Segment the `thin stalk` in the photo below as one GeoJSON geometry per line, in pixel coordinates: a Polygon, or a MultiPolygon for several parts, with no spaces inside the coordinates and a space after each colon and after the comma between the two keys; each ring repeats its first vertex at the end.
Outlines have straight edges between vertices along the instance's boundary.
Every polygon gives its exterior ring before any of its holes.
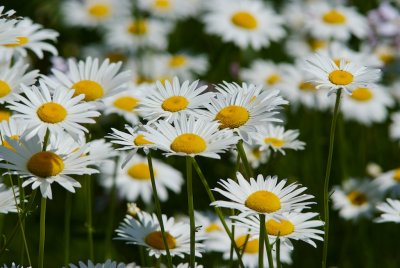
{"type": "Polygon", "coordinates": [[[270,243],[267,228],[265,223],[265,219],[264,220],[265,239],[265,242],[267,254],[268,262],[270,268],[274,268],[274,264],[272,254],[272,247],[270,243]]]}
{"type": "Polygon", "coordinates": [[[87,188],[87,206],[86,208],[87,210],[86,214],[87,218],[87,222],[86,224],[87,228],[89,256],[89,257],[92,261],[94,258],[93,234],[92,215],[92,190],[91,175],[85,175],[85,179],[87,188]]]}
{"type": "Polygon", "coordinates": [[[245,174],[246,172],[246,177],[249,178],[253,176],[252,168],[251,167],[248,161],[243,145],[243,140],[239,140],[239,141],[236,146],[241,159],[243,164],[244,164],[245,174]]]}
{"type": "Polygon", "coordinates": [[[265,223],[265,216],[264,214],[260,214],[259,216],[260,220],[259,240],[259,254],[258,263],[258,267],[264,267],[263,257],[264,253],[264,246],[265,228],[266,230],[265,223]]]}
{"type": "Polygon", "coordinates": [[[322,268],[326,268],[327,260],[328,249],[329,227],[329,182],[331,170],[332,161],[334,145],[335,132],[336,124],[339,112],[339,108],[342,89],[340,88],[337,92],[333,116],[331,126],[330,135],[330,139],[328,156],[324,186],[324,222],[325,220],[324,237],[323,255],[322,264],[322,268]]]}
{"type": "MultiPolygon", "coordinates": [[[[234,244],[236,243],[232,242],[231,241],[230,254],[230,259],[229,264],[230,262],[230,267],[233,267],[233,258],[234,244]]],[[[235,164],[234,176],[236,176],[236,172],[239,170],[241,161],[240,160],[240,156],[241,155],[237,154],[236,165],[235,164]]],[[[234,221],[232,218],[232,228],[231,230],[233,238],[235,235],[235,228],[234,221]]],[[[235,210],[233,209],[231,209],[231,215],[234,216],[235,214],[235,210]]]]}
{"type": "MultiPolygon", "coordinates": [[[[22,178],[18,176],[19,197],[19,205],[21,213],[24,213],[25,209],[25,204],[24,200],[25,198],[25,194],[24,187],[22,187],[22,178]]],[[[25,244],[24,239],[25,241],[24,237],[21,242],[21,253],[20,264],[23,265],[24,261],[25,252],[27,248],[26,246],[25,248],[25,244]]],[[[24,231],[25,229],[25,219],[21,219],[21,227],[24,231]]]]}
{"type": "Polygon", "coordinates": [[[278,235],[276,242],[276,260],[277,268],[281,268],[280,253],[280,239],[278,235]]]}
{"type": "Polygon", "coordinates": [[[71,216],[72,198],[72,194],[68,191],[66,191],[65,207],[64,226],[64,261],[65,267],[68,267],[69,263],[69,259],[70,253],[69,255],[70,249],[70,230],[71,216]]]}
{"type": "Polygon", "coordinates": [[[49,141],[50,133],[49,129],[47,129],[45,135],[43,144],[42,151],[46,151],[47,146],[49,141]]]}
{"type": "MultiPolygon", "coordinates": [[[[245,267],[239,250],[236,244],[234,237],[231,232],[219,207],[214,207],[215,211],[221,222],[223,226],[225,231],[229,237],[234,247],[235,252],[238,257],[240,267],[244,268],[245,267]]],[[[211,202],[215,202],[216,200],[208,184],[208,183],[197,162],[193,157],[192,159],[192,163],[204,187],[208,195],[211,202]]]]}
{"type": "Polygon", "coordinates": [[[159,222],[162,235],[162,238],[164,246],[166,251],[167,257],[167,266],[168,268],[172,268],[172,261],[168,244],[166,237],[166,234],[164,224],[162,218],[162,214],[161,207],[156,186],[153,167],[151,155],[151,150],[147,155],[148,164],[150,172],[151,181],[156,210],[156,214],[159,222]]]}
{"type": "Polygon", "coordinates": [[[41,204],[40,223],[40,234],[39,249],[38,268],[43,268],[44,266],[44,256],[45,236],[45,227],[46,207],[46,203],[47,199],[43,197],[41,199],[41,204]]]}
{"type": "Polygon", "coordinates": [[[192,157],[188,156],[186,156],[186,165],[187,187],[188,209],[190,221],[190,255],[189,264],[191,268],[195,268],[195,231],[194,210],[193,194],[192,177],[192,160],[191,162],[192,157]]]}
{"type": "Polygon", "coordinates": [[[111,259],[112,255],[112,249],[111,245],[113,229],[115,213],[116,193],[116,179],[119,167],[119,161],[118,157],[119,156],[115,157],[115,164],[112,179],[112,185],[110,195],[110,201],[108,215],[108,222],[105,237],[105,248],[106,252],[105,255],[105,259],[111,259]]]}

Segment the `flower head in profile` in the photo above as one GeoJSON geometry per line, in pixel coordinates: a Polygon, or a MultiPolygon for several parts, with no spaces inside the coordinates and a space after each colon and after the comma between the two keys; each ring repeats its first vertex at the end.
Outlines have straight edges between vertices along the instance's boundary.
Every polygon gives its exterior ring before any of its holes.
{"type": "Polygon", "coordinates": [[[120,263],[109,259],[105,261],[107,262],[101,263],[94,264],[91,260],[88,260],[87,264],[86,262],[79,261],[78,265],[70,264],[69,263],[69,268],[124,268],[128,267],[123,263],[120,263]]]}
{"type": "Polygon", "coordinates": [[[385,202],[379,204],[375,207],[382,213],[379,217],[375,219],[375,222],[380,223],[385,222],[389,222],[400,223],[400,201],[388,198],[385,202]]]}

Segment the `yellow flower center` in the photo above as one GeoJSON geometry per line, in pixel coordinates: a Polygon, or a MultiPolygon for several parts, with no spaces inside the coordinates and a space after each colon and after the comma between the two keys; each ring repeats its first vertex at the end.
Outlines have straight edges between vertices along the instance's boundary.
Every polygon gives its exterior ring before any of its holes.
{"type": "MultiPolygon", "coordinates": [[[[3,142],[2,146],[3,146],[13,151],[15,151],[15,150],[4,138],[3,142]]],[[[13,135],[9,137],[11,139],[17,141],[19,140],[19,136],[17,135],[13,135]]]]}
{"type": "Polygon", "coordinates": [[[171,5],[169,0],[155,0],[154,5],[155,8],[161,10],[165,10],[169,9],[171,5]]]}
{"type": "Polygon", "coordinates": [[[178,152],[189,154],[195,154],[200,153],[206,150],[207,146],[207,145],[204,139],[198,135],[190,133],[184,133],[186,134],[182,134],[175,138],[173,142],[171,143],[170,147],[173,151],[178,152]]]}
{"type": "Polygon", "coordinates": [[[280,236],[285,236],[290,234],[294,232],[295,228],[295,227],[290,221],[286,220],[277,221],[273,219],[271,219],[266,222],[266,226],[267,232],[269,235],[280,236]]]}
{"type": "Polygon", "coordinates": [[[352,98],[355,100],[359,101],[364,102],[371,100],[373,98],[373,94],[371,90],[367,88],[358,88],[354,90],[353,91],[351,97],[352,98]]]}
{"type": "Polygon", "coordinates": [[[113,105],[117,108],[126,111],[131,112],[138,104],[139,100],[135,98],[128,96],[122,96],[124,97],[120,97],[113,102],[113,105]]]}
{"type": "Polygon", "coordinates": [[[107,52],[106,58],[107,58],[111,61],[109,62],[115,63],[121,61],[125,61],[127,57],[124,54],[116,52],[109,52],[108,54],[107,52]]]}
{"type": "Polygon", "coordinates": [[[248,121],[250,116],[248,110],[241,106],[234,105],[230,105],[220,110],[216,116],[216,120],[220,122],[220,127],[221,129],[226,128],[237,128],[243,125],[248,121]]]}
{"type": "Polygon", "coordinates": [[[316,52],[317,51],[320,49],[325,48],[327,45],[327,41],[323,40],[313,39],[309,39],[308,42],[308,44],[312,51],[316,52]]]}
{"type": "MultiPolygon", "coordinates": [[[[128,175],[132,178],[138,180],[149,180],[151,177],[150,173],[150,169],[148,165],[146,163],[142,162],[143,163],[138,163],[131,166],[128,170],[128,175]]],[[[153,169],[154,175],[155,177],[155,172],[153,169]]]]}
{"type": "Polygon", "coordinates": [[[151,142],[144,138],[144,135],[140,134],[138,135],[137,135],[133,142],[135,145],[139,146],[153,144],[153,142],[151,142]]]}
{"type": "Polygon", "coordinates": [[[142,35],[146,34],[148,30],[148,26],[146,21],[144,20],[138,20],[136,21],[131,23],[128,27],[128,32],[134,35],[142,35]]]}
{"type": "Polygon", "coordinates": [[[277,211],[281,208],[281,203],[279,197],[273,193],[268,191],[262,190],[253,193],[247,198],[245,202],[245,206],[258,212],[263,213],[271,213],[277,211]]]}
{"type": "Polygon", "coordinates": [[[396,169],[394,173],[393,178],[396,182],[400,182],[400,168],[399,168],[397,169],[396,169]]]}
{"type": "Polygon", "coordinates": [[[304,82],[304,81],[299,84],[299,89],[303,91],[314,91],[312,92],[316,91],[316,88],[314,84],[310,82],[304,82]]]}
{"type": "Polygon", "coordinates": [[[261,156],[261,150],[260,152],[259,148],[253,148],[255,149],[251,149],[253,150],[251,151],[253,156],[257,159],[259,159],[261,156]]]}
{"type": "Polygon", "coordinates": [[[8,84],[8,83],[2,80],[0,80],[0,98],[7,96],[11,91],[11,88],[8,84]]]}
{"type": "Polygon", "coordinates": [[[84,94],[85,96],[84,100],[87,101],[92,101],[96,100],[100,98],[104,95],[104,90],[102,86],[98,83],[94,81],[88,80],[81,80],[73,85],[72,87],[75,91],[74,96],[77,96],[81,94],[84,94]]]}
{"type": "Polygon", "coordinates": [[[322,18],[324,22],[328,23],[329,24],[334,24],[338,25],[343,24],[346,22],[346,18],[344,14],[341,12],[337,10],[332,10],[325,13],[322,18]]]}
{"type": "Polygon", "coordinates": [[[176,55],[172,57],[171,57],[169,61],[169,66],[173,68],[177,68],[181,67],[185,64],[187,60],[185,56],[181,55],[176,55]]]}
{"type": "Polygon", "coordinates": [[[220,226],[218,224],[214,223],[213,223],[209,225],[208,225],[206,229],[205,230],[207,233],[216,231],[220,231],[222,230],[220,226]]]}
{"type": "Polygon", "coordinates": [[[284,140],[273,137],[267,137],[263,139],[266,144],[270,144],[274,147],[280,148],[281,147],[285,144],[285,141],[284,140]]]}
{"type": "Polygon", "coordinates": [[[383,63],[387,64],[393,62],[395,59],[396,58],[394,53],[386,52],[379,52],[381,53],[377,53],[379,58],[383,63]]]}
{"type": "MultiPolygon", "coordinates": [[[[145,237],[145,243],[154,248],[160,250],[165,250],[165,246],[163,240],[162,233],[159,231],[154,231],[150,233],[145,237]]],[[[176,246],[176,239],[172,235],[167,232],[165,232],[166,243],[167,243],[169,250],[174,249],[176,246]]]]}
{"type": "Polygon", "coordinates": [[[267,84],[271,86],[277,83],[281,80],[281,78],[279,74],[274,73],[267,77],[266,82],[267,84]]]}
{"type": "Polygon", "coordinates": [[[360,206],[366,203],[367,203],[368,200],[365,194],[362,193],[357,191],[351,191],[347,196],[351,203],[356,206],[360,206]]]}
{"type": "Polygon", "coordinates": [[[249,30],[253,30],[257,28],[258,23],[256,18],[251,13],[244,11],[240,11],[233,14],[233,16],[231,18],[232,23],[237,26],[241,28],[249,30]]]}
{"type": "Polygon", "coordinates": [[[11,116],[11,112],[2,110],[0,110],[0,122],[3,121],[9,121],[9,120],[11,116]]]}
{"type": "Polygon", "coordinates": [[[59,175],[58,174],[63,171],[64,167],[64,163],[61,157],[56,154],[52,152],[47,151],[43,151],[35,154],[31,156],[32,157],[28,160],[27,167],[28,171],[37,176],[43,178],[59,175]]]}
{"type": "Polygon", "coordinates": [[[52,102],[48,102],[40,106],[37,110],[37,114],[40,120],[44,122],[53,124],[61,122],[66,118],[67,114],[67,110],[61,105],[57,103],[52,102]]]}
{"type": "Polygon", "coordinates": [[[103,18],[109,16],[111,9],[111,8],[109,5],[105,4],[97,4],[90,6],[88,9],[89,14],[94,17],[101,18],[103,18]]]}
{"type": "Polygon", "coordinates": [[[328,78],[330,82],[336,85],[347,85],[353,82],[353,74],[343,70],[335,70],[330,73],[328,78]]]}
{"type": "Polygon", "coordinates": [[[161,106],[166,111],[173,112],[177,112],[186,109],[189,103],[187,99],[185,97],[181,96],[173,96],[164,100],[161,106]]]}
{"type": "Polygon", "coordinates": [[[6,44],[3,46],[10,47],[16,47],[23,46],[23,45],[28,43],[29,42],[29,38],[27,37],[21,36],[16,38],[16,43],[6,44]]]}
{"type": "Polygon", "coordinates": [[[247,235],[241,235],[243,236],[239,236],[236,240],[235,238],[235,242],[238,248],[242,248],[245,245],[246,239],[248,240],[247,241],[244,251],[246,253],[250,254],[254,254],[258,253],[259,249],[259,241],[258,239],[250,240],[248,239],[247,238],[247,235]]]}

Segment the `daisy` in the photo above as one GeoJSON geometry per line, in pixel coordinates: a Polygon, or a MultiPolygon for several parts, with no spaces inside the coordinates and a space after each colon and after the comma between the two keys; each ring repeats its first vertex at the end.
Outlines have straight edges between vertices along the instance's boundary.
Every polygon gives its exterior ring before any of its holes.
{"type": "Polygon", "coordinates": [[[400,168],[396,168],[398,169],[391,170],[378,175],[373,182],[373,183],[378,189],[384,193],[390,192],[393,197],[397,197],[400,196],[400,168]]]}
{"type": "Polygon", "coordinates": [[[353,8],[338,5],[333,7],[327,3],[320,2],[309,5],[310,11],[310,15],[306,21],[306,27],[314,37],[324,39],[333,39],[343,41],[349,40],[352,34],[361,39],[367,36],[368,28],[367,20],[353,8]]]}
{"type": "Polygon", "coordinates": [[[13,99],[13,93],[16,94],[20,93],[20,84],[23,84],[27,86],[30,86],[36,82],[36,78],[38,77],[39,71],[35,70],[27,72],[29,65],[24,63],[20,58],[14,65],[10,66],[0,66],[0,104],[13,99]]]}
{"type": "Polygon", "coordinates": [[[386,65],[389,64],[393,62],[398,58],[399,54],[398,49],[392,45],[387,44],[383,43],[379,43],[374,47],[372,52],[386,65]]]}
{"type": "Polygon", "coordinates": [[[275,88],[279,88],[279,85],[282,80],[282,69],[285,64],[276,64],[271,61],[259,60],[255,60],[248,69],[243,69],[240,74],[240,76],[244,81],[258,85],[263,85],[267,89],[275,88]]]}
{"type": "Polygon", "coordinates": [[[14,19],[12,19],[12,17],[15,13],[15,11],[13,10],[9,10],[4,13],[3,14],[4,8],[4,6],[0,6],[0,46],[6,44],[15,43],[18,36],[14,29],[15,25],[18,21],[14,19]]]}
{"type": "Polygon", "coordinates": [[[95,123],[93,117],[97,117],[101,114],[93,110],[96,108],[94,104],[90,103],[81,102],[85,95],[73,96],[75,91],[62,88],[57,88],[52,95],[49,89],[43,80],[39,80],[40,87],[33,86],[29,88],[22,85],[23,92],[27,96],[17,95],[14,97],[21,102],[14,101],[10,101],[9,108],[17,113],[13,116],[16,118],[21,118],[25,120],[27,126],[28,138],[38,134],[43,137],[48,129],[52,133],[59,133],[65,130],[72,135],[80,135],[84,132],[89,131],[81,124],[88,123],[95,123]]]}
{"type": "Polygon", "coordinates": [[[193,157],[197,155],[207,157],[220,159],[219,154],[229,149],[236,144],[238,140],[229,129],[220,130],[217,122],[212,122],[202,119],[197,119],[193,116],[187,116],[183,114],[181,116],[173,121],[173,125],[169,122],[165,120],[160,120],[152,125],[146,125],[142,127],[146,130],[143,132],[139,132],[139,134],[143,134],[145,139],[155,144],[156,148],[166,152],[166,156],[174,155],[185,156],[189,156],[193,157]]]}
{"type": "MultiPolygon", "coordinates": [[[[128,162],[124,168],[117,168],[116,182],[117,192],[119,197],[131,202],[136,202],[139,197],[147,204],[151,204],[153,202],[152,195],[153,195],[151,182],[150,171],[146,158],[136,154],[128,162]]],[[[153,158],[153,168],[157,190],[158,196],[161,201],[166,201],[168,198],[168,189],[176,193],[180,193],[184,181],[181,173],[177,170],[159,160],[153,158]]],[[[111,162],[107,162],[100,167],[101,171],[101,184],[107,188],[111,188],[113,183],[112,179],[113,175],[112,173],[115,169],[115,165],[119,165],[119,163],[111,162]]]]}
{"type": "MultiPolygon", "coordinates": [[[[174,267],[177,268],[190,268],[190,264],[188,263],[181,263],[176,266],[174,267]]],[[[198,265],[200,264],[195,263],[194,268],[203,268],[203,265],[198,265]]]]}
{"type": "Polygon", "coordinates": [[[374,186],[370,181],[366,180],[359,180],[352,178],[345,181],[342,187],[337,186],[333,188],[333,192],[331,196],[333,203],[333,208],[339,211],[339,215],[343,218],[347,220],[351,220],[355,221],[361,218],[370,218],[372,217],[375,204],[379,199],[380,193],[377,192],[374,186]]]}
{"type": "Polygon", "coordinates": [[[114,95],[110,97],[104,99],[105,106],[104,113],[107,114],[111,114],[115,113],[123,117],[127,121],[131,124],[137,124],[139,121],[139,113],[137,110],[138,106],[146,96],[148,92],[151,88],[146,85],[137,86],[132,82],[128,84],[128,89],[120,93],[114,95]]]}
{"type": "Polygon", "coordinates": [[[380,223],[385,222],[389,222],[400,223],[400,202],[399,200],[395,200],[388,198],[385,202],[378,205],[376,207],[382,214],[374,221],[380,223]]]}
{"type": "Polygon", "coordinates": [[[387,93],[387,89],[377,85],[373,86],[367,87],[361,87],[353,89],[351,95],[345,95],[342,102],[341,109],[343,115],[345,119],[349,120],[354,120],[359,122],[368,126],[374,123],[381,123],[385,121],[388,115],[388,109],[394,105],[393,98],[387,93]]]}
{"type": "Polygon", "coordinates": [[[57,55],[58,53],[57,49],[51,44],[47,41],[56,41],[59,34],[56,31],[48,29],[43,29],[42,25],[34,23],[28,18],[24,18],[23,20],[19,20],[13,29],[17,34],[17,41],[12,43],[5,44],[0,47],[0,53],[13,54],[13,55],[18,54],[23,57],[27,57],[27,51],[29,50],[36,54],[41,60],[44,56],[44,51],[51,53],[53,55],[57,55]]]}
{"type": "Polygon", "coordinates": [[[166,49],[168,44],[167,36],[172,29],[172,25],[170,23],[151,18],[145,18],[135,19],[130,18],[119,21],[115,21],[107,25],[106,30],[106,42],[110,47],[131,51],[135,51],[140,48],[152,48],[162,50],[166,49]]]}
{"type": "Polygon", "coordinates": [[[7,137],[14,140],[18,140],[22,136],[26,129],[26,123],[25,121],[21,119],[17,119],[13,117],[11,117],[8,121],[4,121],[6,120],[0,122],[0,141],[1,145],[9,149],[12,149],[11,145],[7,142],[5,138],[7,137]]]}
{"type": "Polygon", "coordinates": [[[6,187],[6,185],[2,183],[0,183],[0,213],[5,214],[9,212],[17,212],[16,202],[19,203],[19,192],[18,187],[14,187],[14,189],[6,187]]]}
{"type": "Polygon", "coordinates": [[[353,89],[360,87],[366,87],[375,82],[380,78],[380,70],[359,65],[353,62],[347,62],[343,59],[341,59],[338,65],[330,58],[320,54],[316,54],[309,58],[306,62],[305,70],[314,76],[313,82],[317,84],[317,88],[327,88],[330,90],[330,94],[337,91],[340,88],[344,89],[349,95],[353,89]]]}
{"type": "MultiPolygon", "coordinates": [[[[128,244],[135,244],[143,246],[149,251],[149,255],[158,258],[162,255],[166,255],[166,253],[158,220],[155,214],[149,214],[145,212],[139,212],[137,220],[128,215],[125,218],[116,231],[119,237],[116,239],[127,241],[128,244]]],[[[190,228],[189,224],[181,222],[175,222],[175,218],[167,218],[166,214],[161,216],[164,224],[167,243],[171,256],[177,256],[182,258],[186,255],[189,255],[190,249],[190,228]]],[[[200,243],[201,237],[196,235],[195,252],[196,256],[201,257],[201,253],[203,250],[203,245],[200,243]]]]}
{"type": "Polygon", "coordinates": [[[0,109],[0,122],[6,121],[10,121],[9,120],[11,117],[11,111],[0,109]]]}
{"type": "Polygon", "coordinates": [[[64,143],[56,144],[49,144],[49,150],[42,152],[42,143],[37,135],[28,140],[26,136],[21,137],[18,142],[7,137],[6,140],[13,149],[9,149],[0,145],[0,158],[7,159],[7,163],[0,163],[0,167],[9,170],[9,173],[17,175],[25,179],[22,185],[23,188],[32,183],[32,189],[40,188],[42,197],[52,199],[51,183],[56,182],[69,191],[74,193],[76,187],[81,187],[80,183],[73,179],[70,175],[79,175],[97,173],[97,170],[86,167],[92,163],[89,157],[82,154],[83,150],[75,150],[71,147],[68,154],[59,154],[58,150],[62,151],[66,150],[64,143]]]}
{"type": "MultiPolygon", "coordinates": [[[[244,142],[243,147],[247,157],[248,162],[249,162],[253,169],[257,169],[260,165],[265,164],[269,161],[271,155],[271,151],[270,150],[266,150],[260,151],[260,146],[250,145],[244,142]]],[[[233,150],[231,151],[232,155],[231,159],[233,163],[234,162],[237,161],[237,157],[238,155],[237,150],[233,150]]]]}
{"type": "Polygon", "coordinates": [[[297,209],[304,209],[315,202],[305,201],[314,197],[312,195],[302,194],[307,188],[295,183],[290,184],[285,187],[286,179],[278,181],[277,176],[272,177],[268,175],[265,179],[261,174],[257,176],[257,180],[251,177],[249,183],[240,172],[236,172],[238,182],[236,182],[231,179],[225,180],[227,181],[221,180],[217,183],[223,188],[216,188],[213,190],[231,200],[229,201],[217,201],[212,203],[211,205],[239,210],[242,216],[245,216],[255,214],[265,214],[269,218],[279,213],[288,212],[297,209]]]}
{"type": "Polygon", "coordinates": [[[105,25],[114,19],[129,15],[129,10],[131,10],[131,6],[129,1],[123,0],[86,0],[82,1],[74,0],[63,1],[61,8],[63,15],[66,24],[74,26],[89,27],[95,27],[100,25],[104,26],[105,25]]]}
{"type": "Polygon", "coordinates": [[[183,19],[189,16],[191,16],[197,13],[201,6],[201,0],[139,0],[138,3],[139,8],[150,13],[151,14],[157,17],[162,18],[178,20],[183,19]]]}
{"type": "Polygon", "coordinates": [[[88,102],[91,101],[96,101],[113,95],[124,90],[127,82],[131,79],[131,75],[130,71],[126,71],[118,73],[123,62],[112,63],[107,59],[102,62],[100,66],[97,58],[93,59],[89,57],[84,61],[79,61],[77,64],[73,59],[69,59],[68,63],[69,73],[66,74],[55,69],[51,69],[54,76],[54,80],[46,79],[47,82],[54,87],[61,86],[74,90],[74,96],[82,94],[84,95],[84,100],[88,102]]]}
{"type": "Polygon", "coordinates": [[[286,34],[282,26],[284,20],[270,7],[266,7],[261,1],[249,0],[241,0],[233,1],[223,0],[217,2],[213,5],[209,5],[209,10],[204,16],[203,20],[206,32],[220,36],[224,42],[232,42],[243,49],[250,47],[256,50],[269,46],[271,41],[278,41],[286,34]]]}
{"type": "Polygon", "coordinates": [[[259,127],[257,132],[253,138],[256,144],[260,146],[260,151],[267,150],[270,148],[276,152],[277,151],[285,155],[284,149],[304,150],[305,143],[301,141],[297,140],[298,136],[300,135],[299,130],[285,130],[283,126],[274,125],[269,123],[268,125],[259,127]]]}
{"type": "MultiPolygon", "coordinates": [[[[323,237],[324,231],[316,228],[323,226],[325,222],[314,219],[319,214],[310,212],[306,213],[289,212],[285,212],[278,216],[278,219],[270,219],[266,220],[266,230],[269,236],[271,243],[275,242],[278,236],[283,244],[284,244],[293,251],[294,248],[291,240],[301,240],[315,247],[317,246],[313,240],[323,241],[323,237]]],[[[235,216],[235,224],[250,229],[250,233],[258,236],[260,229],[260,221],[258,216],[251,216],[247,218],[235,216]]]]}
{"type": "Polygon", "coordinates": [[[182,79],[191,80],[195,79],[193,74],[199,75],[203,75],[207,71],[208,67],[208,63],[207,59],[205,55],[190,55],[186,53],[177,53],[175,54],[168,54],[159,56],[159,61],[161,61],[161,64],[165,65],[165,69],[167,70],[168,75],[172,77],[176,76],[182,79]]]}
{"type": "Polygon", "coordinates": [[[69,264],[69,268],[126,268],[127,266],[123,263],[119,263],[115,261],[110,260],[106,260],[106,262],[104,263],[99,263],[95,264],[90,260],[88,260],[87,264],[81,261],[79,261],[78,266],[77,266],[73,264],[69,264]]]}
{"type": "MultiPolygon", "coordinates": [[[[196,224],[199,228],[197,229],[198,231],[205,239],[203,242],[206,251],[211,251],[210,242],[212,245],[212,234],[217,232],[220,233],[225,234],[225,231],[223,226],[220,220],[216,214],[209,212],[199,212],[195,211],[195,220],[196,224]]],[[[230,222],[229,219],[225,219],[229,227],[230,222]]]]}
{"type": "Polygon", "coordinates": [[[303,34],[292,34],[285,43],[286,52],[291,56],[295,58],[303,58],[311,55],[315,53],[319,53],[323,52],[327,49],[329,45],[329,41],[327,40],[314,38],[303,34]]]}
{"type": "Polygon", "coordinates": [[[138,110],[143,116],[147,120],[151,122],[155,121],[161,118],[166,119],[166,121],[172,121],[176,119],[181,115],[187,115],[185,114],[196,116],[200,113],[199,109],[205,106],[214,95],[212,92],[203,93],[207,89],[207,85],[198,87],[198,81],[193,82],[185,81],[181,84],[176,76],[171,84],[169,81],[165,81],[164,85],[157,80],[157,89],[152,90],[142,101],[138,110]]]}
{"type": "Polygon", "coordinates": [[[283,105],[288,103],[280,96],[278,90],[261,91],[262,86],[256,86],[251,84],[248,86],[244,82],[242,86],[234,83],[225,83],[225,86],[220,85],[227,93],[217,93],[215,98],[211,99],[211,103],[205,105],[208,111],[204,112],[204,116],[210,120],[214,120],[220,123],[220,129],[231,129],[238,133],[241,138],[247,142],[250,138],[250,133],[256,131],[256,127],[265,122],[280,122],[281,120],[276,118],[277,110],[283,105]]]}

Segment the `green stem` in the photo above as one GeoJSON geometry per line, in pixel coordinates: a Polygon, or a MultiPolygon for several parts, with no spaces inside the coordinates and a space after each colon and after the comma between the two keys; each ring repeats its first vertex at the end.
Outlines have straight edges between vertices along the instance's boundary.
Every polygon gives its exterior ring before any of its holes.
{"type": "Polygon", "coordinates": [[[45,236],[45,227],[46,207],[46,203],[47,199],[43,197],[41,199],[41,204],[40,223],[40,234],[39,249],[38,268],[43,268],[44,266],[44,256],[45,236]]]}
{"type": "MultiPolygon", "coordinates": [[[[236,172],[239,170],[241,161],[240,160],[240,156],[238,153],[237,156],[235,168],[233,176],[234,177],[236,178],[236,172]]],[[[233,254],[235,242],[231,242],[230,253],[230,267],[233,267],[233,254]]],[[[235,228],[234,221],[232,218],[232,236],[235,237],[235,228]]],[[[234,216],[235,214],[235,210],[233,209],[231,209],[231,215],[234,216]]]]}
{"type": "Polygon", "coordinates": [[[191,162],[192,157],[188,156],[186,156],[186,164],[187,186],[188,209],[190,221],[190,257],[189,264],[191,268],[195,268],[195,231],[194,210],[193,196],[192,175],[192,160],[191,162]]]}
{"type": "Polygon", "coordinates": [[[94,256],[93,235],[92,216],[92,190],[91,175],[85,175],[86,179],[87,193],[87,211],[86,215],[87,217],[87,221],[86,225],[87,225],[88,238],[89,258],[94,261],[94,256]]]}
{"type": "Polygon", "coordinates": [[[47,129],[45,135],[43,144],[42,151],[46,151],[47,146],[49,141],[50,133],[49,129],[47,129]]]}
{"type": "MultiPolygon", "coordinates": [[[[239,250],[236,244],[234,237],[231,232],[230,229],[226,223],[225,219],[219,207],[214,207],[215,211],[221,222],[223,226],[225,231],[229,237],[234,247],[235,252],[238,257],[240,267],[244,268],[245,267],[239,250]]],[[[208,195],[211,202],[215,202],[216,201],[214,196],[209,186],[207,181],[202,172],[197,162],[193,157],[192,159],[192,163],[204,187],[208,195]]]]}
{"type": "Polygon", "coordinates": [[[119,156],[115,157],[115,164],[112,179],[112,185],[110,195],[110,200],[108,216],[108,222],[105,237],[105,248],[106,252],[105,255],[105,259],[111,259],[112,255],[112,248],[111,246],[114,221],[115,214],[116,192],[116,179],[119,167],[119,161],[118,157],[119,156]]]}
{"type": "Polygon", "coordinates": [[[264,218],[264,222],[265,238],[265,243],[266,247],[267,255],[268,260],[269,268],[274,268],[274,264],[272,254],[272,247],[270,243],[267,228],[265,223],[265,219],[264,218]]]}
{"type": "MultiPolygon", "coordinates": [[[[25,196],[24,187],[22,187],[22,178],[18,176],[19,197],[19,205],[21,213],[24,213],[25,209],[25,201],[24,203],[25,196]]],[[[21,256],[20,263],[22,266],[24,262],[24,258],[27,247],[25,247],[24,237],[21,242],[21,256]]],[[[25,223],[25,219],[22,219],[22,216],[20,220],[21,222],[21,227],[24,231],[26,226],[25,223]]]]}
{"type": "Polygon", "coordinates": [[[338,119],[340,101],[342,90],[340,87],[337,92],[335,104],[333,117],[331,125],[330,135],[330,139],[328,156],[324,186],[324,219],[325,223],[324,238],[323,255],[322,264],[322,268],[326,268],[327,262],[328,247],[329,229],[329,181],[331,170],[332,161],[334,145],[335,132],[337,117],[338,119]]]}
{"type": "Polygon", "coordinates": [[[265,223],[265,216],[264,214],[260,214],[259,216],[260,220],[260,224],[259,239],[259,253],[258,266],[260,267],[264,267],[263,256],[264,250],[264,246],[265,228],[266,230],[265,223]]]}
{"type": "Polygon", "coordinates": [[[276,260],[277,268],[281,268],[280,255],[280,239],[278,235],[276,242],[276,260]]]}
{"type": "Polygon", "coordinates": [[[166,252],[167,256],[167,266],[168,268],[172,268],[172,261],[168,244],[166,237],[166,234],[163,221],[162,218],[162,214],[161,207],[156,186],[153,167],[151,155],[151,150],[147,155],[148,164],[150,172],[151,181],[156,210],[156,214],[159,222],[162,235],[162,238],[166,252]]]}
{"type": "Polygon", "coordinates": [[[72,194],[68,191],[66,191],[65,208],[64,228],[64,261],[65,267],[69,267],[69,263],[70,239],[70,228],[71,216],[72,198],[72,194]]]}
{"type": "Polygon", "coordinates": [[[249,178],[253,176],[252,169],[248,161],[243,145],[243,140],[239,140],[238,144],[236,145],[237,149],[245,169],[246,177],[249,178]]]}

